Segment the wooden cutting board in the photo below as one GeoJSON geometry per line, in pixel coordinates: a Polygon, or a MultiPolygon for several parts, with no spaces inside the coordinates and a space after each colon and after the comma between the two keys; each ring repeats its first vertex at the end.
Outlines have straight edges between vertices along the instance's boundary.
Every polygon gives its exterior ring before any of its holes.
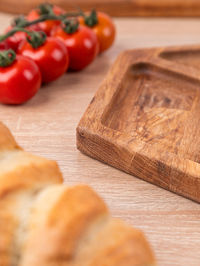
{"type": "Polygon", "coordinates": [[[190,46],[188,47],[162,48],[126,51],[120,55],[103,83],[92,100],[77,128],[77,147],[83,152],[90,156],[166,189],[177,193],[200,203],[200,46],[190,46]]]}
{"type": "MultiPolygon", "coordinates": [[[[66,10],[70,10],[80,6],[84,10],[89,10],[93,8],[97,8],[98,10],[106,12],[111,15],[116,16],[181,16],[185,17],[190,16],[200,16],[200,0],[137,0],[76,0],[72,1],[68,0],[51,0],[47,2],[50,2],[56,4],[66,9],[66,10]]],[[[15,0],[0,0],[0,11],[13,13],[16,14],[27,13],[30,9],[35,7],[39,4],[45,2],[44,0],[34,0],[30,1],[26,0],[21,0],[19,5],[19,1],[15,0]]]]}

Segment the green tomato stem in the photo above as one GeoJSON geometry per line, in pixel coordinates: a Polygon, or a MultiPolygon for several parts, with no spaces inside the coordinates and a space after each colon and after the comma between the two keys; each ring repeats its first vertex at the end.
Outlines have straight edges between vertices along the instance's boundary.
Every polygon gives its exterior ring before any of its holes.
{"type": "Polygon", "coordinates": [[[6,67],[12,64],[16,58],[16,53],[11,49],[7,50],[5,50],[0,52],[0,67],[6,67]]]}
{"type": "Polygon", "coordinates": [[[90,14],[91,15],[85,16],[84,14],[84,20],[86,25],[90,27],[92,27],[96,25],[97,23],[98,25],[98,18],[97,13],[95,9],[93,9],[90,14]]]}
{"type": "Polygon", "coordinates": [[[0,36],[0,42],[5,40],[9,37],[14,35],[16,32],[21,31],[25,32],[29,34],[31,32],[23,28],[25,28],[34,25],[38,23],[43,22],[47,20],[58,20],[62,21],[66,19],[68,17],[75,17],[80,15],[80,12],[75,12],[71,13],[67,13],[59,15],[60,16],[49,14],[40,16],[38,19],[31,21],[27,21],[22,19],[18,20],[18,25],[17,25],[5,34],[1,35],[0,36]]]}
{"type": "Polygon", "coordinates": [[[28,34],[31,32],[23,28],[19,27],[15,27],[13,28],[5,34],[0,36],[0,42],[5,40],[9,37],[14,35],[15,33],[20,31],[25,32],[28,34]]]}

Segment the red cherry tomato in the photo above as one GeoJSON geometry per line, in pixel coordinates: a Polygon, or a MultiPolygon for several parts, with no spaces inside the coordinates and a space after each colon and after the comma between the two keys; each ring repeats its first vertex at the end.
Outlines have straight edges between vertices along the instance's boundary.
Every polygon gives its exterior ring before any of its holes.
{"type": "MultiPolygon", "coordinates": [[[[52,29],[56,26],[60,25],[61,22],[58,20],[46,20],[46,21],[38,23],[39,28],[43,31],[49,36],[51,32],[52,29]]],[[[28,14],[27,19],[29,21],[31,21],[39,18],[40,16],[40,10],[38,9],[34,9],[28,14]]],[[[65,10],[64,10],[59,7],[54,5],[53,7],[53,11],[55,14],[56,15],[64,14],[65,12],[65,10]]]]}
{"type": "Polygon", "coordinates": [[[69,53],[69,68],[76,71],[81,70],[91,63],[94,60],[98,53],[99,49],[98,41],[96,36],[92,30],[91,30],[87,27],[83,26],[79,26],[78,30],[73,33],[69,34],[67,33],[60,27],[55,28],[52,32],[52,36],[56,37],[62,40],[67,48],[69,53]]]}
{"type": "MultiPolygon", "coordinates": [[[[6,41],[9,47],[10,48],[14,50],[15,51],[17,51],[20,43],[24,40],[26,39],[27,34],[24,32],[16,32],[15,34],[10,37],[7,38],[6,41]]],[[[12,27],[10,26],[5,30],[5,34],[6,33],[12,29],[12,27]]]]}
{"type": "Polygon", "coordinates": [[[10,66],[4,67],[0,67],[0,102],[6,104],[21,104],[25,102],[31,98],[36,94],[40,87],[41,83],[41,75],[38,66],[31,59],[21,56],[17,56],[14,62],[10,66]]]}
{"type": "MultiPolygon", "coordinates": [[[[13,49],[16,53],[17,52],[20,45],[22,41],[26,40],[27,34],[24,32],[16,32],[15,34],[11,36],[6,39],[6,44],[7,42],[8,48],[9,48],[13,49]]],[[[38,26],[36,25],[34,25],[27,28],[27,29],[31,31],[34,30],[34,31],[38,31],[40,30],[38,26]]],[[[5,33],[11,30],[12,28],[12,26],[9,26],[5,31],[5,33]]]]}
{"type": "MultiPolygon", "coordinates": [[[[115,26],[113,23],[111,18],[106,14],[102,12],[97,12],[97,19],[98,23],[91,27],[90,28],[96,33],[99,43],[100,47],[99,51],[100,53],[110,48],[113,43],[115,39],[116,31],[115,26]]],[[[87,26],[85,22],[83,17],[80,17],[79,22],[80,20],[80,24],[85,25],[87,26]]]]}
{"type": "Polygon", "coordinates": [[[49,37],[48,37],[45,42],[44,44],[37,48],[33,48],[30,43],[26,40],[22,44],[19,48],[19,54],[26,56],[30,58],[35,61],[39,68],[41,72],[42,76],[42,81],[45,83],[55,80],[63,74],[65,73],[68,68],[69,63],[69,59],[68,52],[63,42],[55,38],[49,37]]]}

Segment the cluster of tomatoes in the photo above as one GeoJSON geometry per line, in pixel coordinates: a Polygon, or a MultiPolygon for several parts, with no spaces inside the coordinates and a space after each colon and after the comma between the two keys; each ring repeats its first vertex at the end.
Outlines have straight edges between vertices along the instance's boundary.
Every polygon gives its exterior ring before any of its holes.
{"type": "MultiPolygon", "coordinates": [[[[44,14],[40,8],[33,9],[26,17],[26,21],[31,22],[36,21],[24,30],[17,31],[0,42],[0,102],[8,104],[20,104],[25,102],[35,95],[43,83],[48,83],[55,80],[69,70],[74,71],[82,70],[92,62],[98,54],[108,49],[112,44],[115,38],[115,27],[110,17],[104,13],[93,11],[91,13],[81,14],[73,18],[65,18],[64,20],[48,19],[37,23],[37,21],[41,16],[51,14],[58,16],[65,14],[65,11],[57,6],[48,6],[50,13],[43,5],[44,14]]],[[[6,30],[5,34],[16,28],[10,27],[6,30]]]]}

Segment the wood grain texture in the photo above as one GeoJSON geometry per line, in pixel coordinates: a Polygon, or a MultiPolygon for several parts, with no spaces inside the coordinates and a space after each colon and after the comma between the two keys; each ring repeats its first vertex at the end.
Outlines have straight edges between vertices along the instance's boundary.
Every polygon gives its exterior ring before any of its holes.
{"type": "MultiPolygon", "coordinates": [[[[107,52],[98,58],[91,66],[79,73],[69,73],[55,82],[43,87],[37,95],[25,105],[16,107],[0,105],[0,119],[11,129],[19,144],[26,150],[58,161],[64,176],[66,185],[74,185],[80,183],[86,183],[92,186],[106,201],[114,216],[121,218],[144,231],[155,251],[160,266],[178,266],[182,265],[199,266],[200,262],[200,205],[184,198],[143,181],[109,166],[105,165],[82,154],[76,148],[76,127],[83,113],[116,57],[123,50],[144,47],[200,43],[200,19],[174,19],[170,20],[164,19],[133,19],[121,18],[115,20],[118,32],[115,45],[107,52]]],[[[0,27],[1,31],[7,26],[11,16],[0,14],[0,27]]]]}
{"type": "MultiPolygon", "coordinates": [[[[111,15],[120,17],[127,16],[164,16],[168,17],[172,16],[191,17],[200,16],[200,4],[199,0],[149,0],[86,0],[74,0],[73,3],[69,0],[51,0],[47,2],[55,3],[59,5],[67,10],[73,9],[77,7],[81,7],[84,10],[95,8],[99,10],[107,13],[111,15]]],[[[9,12],[15,14],[27,13],[30,9],[35,7],[39,4],[44,2],[44,0],[32,0],[34,1],[21,0],[20,3],[16,0],[0,0],[0,11],[9,12]]]]}
{"type": "Polygon", "coordinates": [[[125,51],[120,55],[109,72],[106,79],[97,92],[77,127],[77,147],[83,152],[92,157],[152,183],[196,201],[200,203],[200,89],[200,67],[197,63],[198,57],[200,63],[200,46],[188,46],[182,47],[178,46],[169,48],[142,49],[125,51]]]}

